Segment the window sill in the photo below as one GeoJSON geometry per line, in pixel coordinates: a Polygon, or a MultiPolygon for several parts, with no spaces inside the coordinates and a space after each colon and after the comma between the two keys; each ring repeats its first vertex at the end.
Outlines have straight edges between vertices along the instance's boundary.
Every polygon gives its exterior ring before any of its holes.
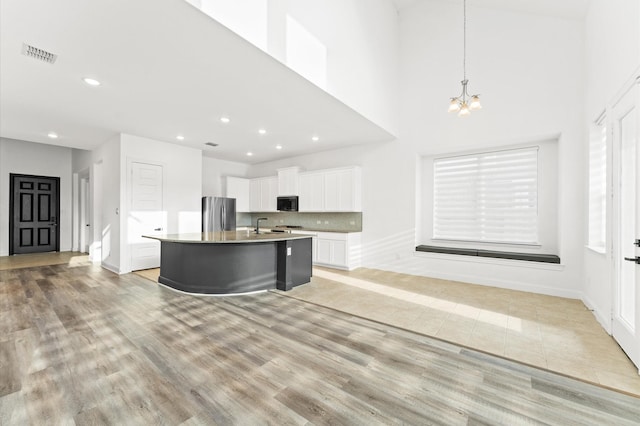
{"type": "Polygon", "coordinates": [[[606,255],[606,249],[601,247],[589,246],[588,245],[584,247],[588,248],[587,249],[595,253],[602,255],[606,255]]]}
{"type": "Polygon", "coordinates": [[[502,261],[524,263],[536,265],[544,264],[547,265],[560,265],[560,258],[555,255],[529,253],[509,252],[489,250],[458,248],[424,245],[420,245],[416,247],[416,252],[420,252],[432,254],[466,256],[470,260],[489,259],[493,260],[498,259],[502,261]]]}

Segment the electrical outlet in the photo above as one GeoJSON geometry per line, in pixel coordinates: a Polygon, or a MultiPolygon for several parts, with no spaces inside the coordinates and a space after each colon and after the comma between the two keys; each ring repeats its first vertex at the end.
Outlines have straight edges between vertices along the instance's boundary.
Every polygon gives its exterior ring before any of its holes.
{"type": "Polygon", "coordinates": [[[278,222],[283,223],[283,219],[279,219],[281,220],[278,222]]]}
{"type": "Polygon", "coordinates": [[[321,222],[322,221],[318,220],[317,219],[316,224],[321,224],[321,222]]]}
{"type": "Polygon", "coordinates": [[[329,224],[329,221],[324,221],[325,226],[327,224],[329,224]]]}
{"type": "Polygon", "coordinates": [[[355,225],[355,221],[350,221],[350,225],[355,225]]]}

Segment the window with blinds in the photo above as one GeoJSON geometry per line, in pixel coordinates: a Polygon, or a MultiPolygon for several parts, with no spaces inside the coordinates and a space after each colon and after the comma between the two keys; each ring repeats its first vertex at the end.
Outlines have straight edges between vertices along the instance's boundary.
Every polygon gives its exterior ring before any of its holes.
{"type": "MultiPolygon", "coordinates": [[[[589,191],[588,246],[604,252],[606,244],[606,191],[607,169],[607,155],[606,134],[607,130],[604,124],[597,124],[591,134],[589,148],[589,191]]],[[[599,122],[604,123],[604,118],[599,122]]]]}
{"type": "Polygon", "coordinates": [[[538,147],[524,148],[434,159],[434,195],[433,238],[450,240],[523,244],[538,244],[538,147]]]}

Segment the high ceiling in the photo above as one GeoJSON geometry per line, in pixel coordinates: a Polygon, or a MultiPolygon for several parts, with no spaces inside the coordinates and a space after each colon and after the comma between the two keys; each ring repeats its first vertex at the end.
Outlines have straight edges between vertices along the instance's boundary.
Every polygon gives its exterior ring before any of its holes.
{"type": "MultiPolygon", "coordinates": [[[[91,150],[121,132],[202,149],[208,155],[227,160],[256,163],[352,145],[394,140],[392,135],[187,3],[179,0],[55,0],[0,0],[0,136],[10,138],[91,150]],[[58,55],[55,64],[44,63],[22,54],[23,42],[58,55]],[[91,88],[81,80],[85,77],[97,78],[103,84],[91,88]],[[232,121],[225,125],[218,120],[224,115],[232,121]],[[53,131],[60,136],[54,140],[46,136],[53,131]],[[220,144],[214,148],[205,146],[206,141],[220,144]],[[257,134],[260,127],[268,132],[263,135],[257,134]],[[185,140],[177,141],[177,135],[183,135],[185,140]],[[310,139],[314,136],[320,137],[316,143],[310,139]]],[[[585,15],[589,0],[467,0],[469,5],[580,19],[585,15]]],[[[392,0],[401,11],[426,0],[392,0]]],[[[461,4],[462,0],[432,0],[456,2],[461,4]]]]}
{"type": "Polygon", "coordinates": [[[0,0],[0,136],[10,138],[91,150],[121,132],[203,149],[205,154],[223,159],[253,163],[350,145],[393,140],[393,136],[254,46],[183,1],[175,0],[26,0],[22,1],[0,0]],[[23,43],[57,54],[54,65],[21,54],[23,43]],[[90,87],[82,81],[87,76],[101,81],[100,87],[90,87]],[[59,136],[55,141],[46,136],[53,131],[59,136]],[[206,141],[220,144],[216,149],[205,145],[206,141]],[[230,118],[228,125],[220,122],[222,115],[230,118]],[[263,135],[257,134],[260,127],[268,132],[263,135]],[[175,138],[179,135],[185,136],[181,142],[175,138]]]}

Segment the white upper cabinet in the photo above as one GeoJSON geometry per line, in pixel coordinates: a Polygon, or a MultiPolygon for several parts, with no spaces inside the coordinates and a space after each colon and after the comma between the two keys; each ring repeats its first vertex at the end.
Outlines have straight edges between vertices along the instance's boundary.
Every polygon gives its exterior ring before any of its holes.
{"type": "Polygon", "coordinates": [[[270,177],[250,179],[249,188],[250,186],[250,211],[255,212],[267,212],[276,211],[277,206],[278,186],[278,178],[274,176],[275,177],[270,177]]]}
{"type": "Polygon", "coordinates": [[[347,167],[345,168],[333,169],[302,173],[299,174],[300,190],[299,199],[300,211],[329,211],[333,212],[348,211],[361,211],[361,169],[358,167],[347,167]]]}
{"type": "Polygon", "coordinates": [[[299,195],[299,211],[324,211],[324,174],[321,172],[310,172],[306,173],[300,174],[299,181],[300,188],[299,195]]]}
{"type": "Polygon", "coordinates": [[[254,212],[261,211],[261,183],[260,179],[250,179],[250,211],[254,212]]]}
{"type": "Polygon", "coordinates": [[[289,167],[287,168],[278,169],[278,195],[282,196],[286,196],[299,195],[299,177],[300,167],[289,167]]]}
{"type": "Polygon", "coordinates": [[[236,212],[250,212],[250,180],[245,178],[226,176],[226,195],[227,197],[236,199],[236,212]]]}

